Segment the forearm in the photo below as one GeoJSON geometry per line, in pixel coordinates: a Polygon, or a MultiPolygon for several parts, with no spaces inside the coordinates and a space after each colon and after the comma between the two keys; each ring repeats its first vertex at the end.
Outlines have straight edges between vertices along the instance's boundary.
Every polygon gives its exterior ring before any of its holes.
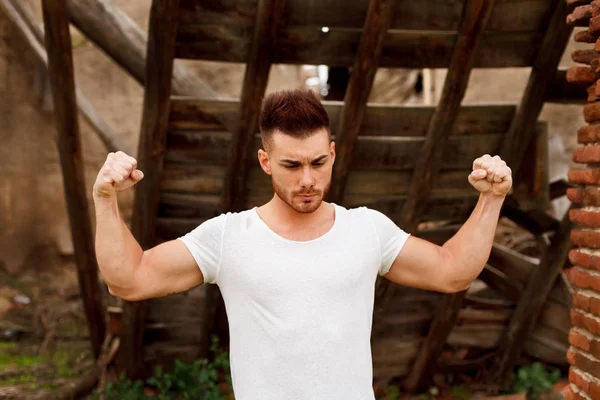
{"type": "Polygon", "coordinates": [[[453,275],[453,281],[459,282],[459,289],[466,289],[473,280],[478,276],[488,260],[493,243],[496,230],[504,197],[488,194],[481,194],[475,208],[469,218],[456,234],[444,244],[443,248],[447,250],[449,269],[453,275]]]}
{"type": "Polygon", "coordinates": [[[107,198],[94,196],[94,200],[96,215],[96,226],[95,245],[96,255],[100,271],[112,294],[121,296],[131,290],[132,285],[135,281],[134,277],[135,271],[141,260],[143,251],[120,216],[116,195],[107,198]]]}

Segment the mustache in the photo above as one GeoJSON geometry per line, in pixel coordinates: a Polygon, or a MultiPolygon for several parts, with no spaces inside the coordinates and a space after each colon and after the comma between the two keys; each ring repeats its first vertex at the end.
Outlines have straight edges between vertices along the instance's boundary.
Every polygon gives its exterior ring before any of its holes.
{"type": "Polygon", "coordinates": [[[302,190],[304,191],[297,191],[292,193],[295,195],[313,195],[320,194],[323,192],[320,190],[314,190],[308,191],[302,190]]]}

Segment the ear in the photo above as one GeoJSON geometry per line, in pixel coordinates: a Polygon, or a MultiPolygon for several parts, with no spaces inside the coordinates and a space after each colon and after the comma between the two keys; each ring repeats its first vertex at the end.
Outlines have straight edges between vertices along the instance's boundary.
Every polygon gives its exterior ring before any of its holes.
{"type": "Polygon", "coordinates": [[[335,157],[336,155],[335,148],[335,142],[333,141],[331,141],[330,146],[330,153],[332,161],[332,165],[335,161],[335,157]]]}
{"type": "Polygon", "coordinates": [[[268,174],[269,175],[271,175],[271,170],[269,157],[267,152],[262,149],[258,149],[258,157],[259,163],[264,172],[268,174]]]}

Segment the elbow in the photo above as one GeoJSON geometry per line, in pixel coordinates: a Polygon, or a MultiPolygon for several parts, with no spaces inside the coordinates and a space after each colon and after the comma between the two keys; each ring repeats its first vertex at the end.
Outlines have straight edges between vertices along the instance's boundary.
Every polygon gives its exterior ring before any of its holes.
{"type": "Polygon", "coordinates": [[[118,297],[126,301],[130,302],[134,302],[144,300],[147,298],[138,290],[132,286],[127,286],[127,287],[108,284],[107,286],[109,293],[113,296],[118,297]]]}

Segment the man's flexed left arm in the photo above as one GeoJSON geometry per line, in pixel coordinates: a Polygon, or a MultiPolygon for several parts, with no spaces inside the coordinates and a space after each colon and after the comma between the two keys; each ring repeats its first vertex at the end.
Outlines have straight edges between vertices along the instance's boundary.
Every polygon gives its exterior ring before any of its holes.
{"type": "Polygon", "coordinates": [[[472,186],[480,193],[478,202],[469,218],[455,235],[442,246],[437,245],[413,236],[409,238],[385,277],[395,282],[403,285],[444,292],[456,292],[466,289],[479,274],[484,267],[489,257],[503,202],[512,187],[512,171],[500,157],[487,154],[473,161],[473,168],[468,178],[472,186]]]}

